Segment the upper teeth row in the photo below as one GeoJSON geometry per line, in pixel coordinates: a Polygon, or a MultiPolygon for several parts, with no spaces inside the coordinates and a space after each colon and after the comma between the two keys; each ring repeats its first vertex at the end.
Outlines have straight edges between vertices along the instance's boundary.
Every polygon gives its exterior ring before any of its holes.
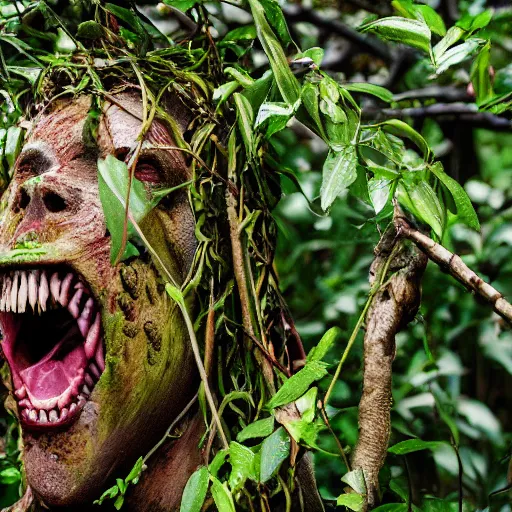
{"type": "Polygon", "coordinates": [[[28,271],[22,270],[18,270],[4,275],[1,284],[1,288],[0,311],[20,313],[24,313],[29,303],[34,313],[37,309],[44,312],[50,304],[47,299],[51,298],[55,303],[59,303],[66,308],[69,301],[71,287],[74,283],[74,288],[86,291],[82,283],[78,281],[73,283],[75,277],[73,273],[68,272],[62,280],[57,271],[51,274],[44,270],[34,270],[28,271]]]}

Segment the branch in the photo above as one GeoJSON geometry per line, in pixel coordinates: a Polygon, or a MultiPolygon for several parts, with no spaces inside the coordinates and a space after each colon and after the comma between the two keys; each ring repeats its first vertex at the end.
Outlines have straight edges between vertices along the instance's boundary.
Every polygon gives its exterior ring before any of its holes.
{"type": "Polygon", "coordinates": [[[368,35],[364,35],[351,28],[339,21],[331,18],[325,17],[315,10],[302,8],[294,5],[290,5],[283,9],[285,13],[287,21],[291,23],[302,22],[308,22],[328,32],[339,36],[353,43],[363,51],[379,57],[387,62],[392,61],[394,56],[389,46],[383,43],[375,37],[368,35]]]}
{"type": "Polygon", "coordinates": [[[512,325],[512,305],[503,298],[502,294],[489,284],[484,281],[473,271],[466,265],[458,255],[452,253],[442,246],[412,227],[403,217],[397,217],[395,221],[395,226],[398,233],[402,236],[412,241],[433,261],[441,267],[445,269],[458,281],[467,288],[480,296],[492,306],[496,313],[512,325]]]}
{"type": "Polygon", "coordinates": [[[395,93],[392,100],[396,101],[430,99],[435,99],[442,102],[468,102],[472,99],[468,94],[466,89],[464,89],[452,86],[442,86],[432,85],[434,86],[429,86],[419,89],[415,89],[396,94],[395,93]]]}
{"type": "Polygon", "coordinates": [[[438,103],[430,106],[399,109],[388,108],[380,109],[374,107],[370,107],[363,109],[363,119],[379,120],[391,118],[397,118],[399,119],[408,117],[417,118],[435,117],[441,120],[451,120],[456,119],[460,121],[467,122],[479,127],[488,128],[498,131],[512,131],[512,121],[506,118],[487,112],[479,112],[473,104],[457,103],[446,104],[442,103],[438,103]]]}

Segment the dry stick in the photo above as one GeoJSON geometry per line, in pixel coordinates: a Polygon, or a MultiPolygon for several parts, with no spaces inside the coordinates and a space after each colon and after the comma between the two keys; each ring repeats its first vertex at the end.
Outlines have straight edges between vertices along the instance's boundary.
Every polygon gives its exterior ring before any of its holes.
{"type": "Polygon", "coordinates": [[[440,266],[444,268],[456,279],[467,288],[479,295],[484,299],[492,306],[496,313],[512,325],[512,306],[508,301],[504,299],[501,293],[489,284],[484,281],[472,270],[466,265],[458,255],[452,253],[441,245],[435,242],[430,238],[412,227],[402,216],[395,220],[395,225],[398,233],[415,243],[430,259],[440,266]]]}

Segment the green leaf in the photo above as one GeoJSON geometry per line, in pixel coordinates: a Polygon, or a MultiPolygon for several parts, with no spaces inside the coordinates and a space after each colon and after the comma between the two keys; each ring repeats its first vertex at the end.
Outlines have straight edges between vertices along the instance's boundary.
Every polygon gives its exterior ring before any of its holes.
{"type": "Polygon", "coordinates": [[[329,350],[340,333],[340,329],[337,327],[332,327],[325,333],[319,342],[317,346],[313,347],[310,351],[307,356],[307,361],[319,361],[323,359],[329,350]]]}
{"type": "Polygon", "coordinates": [[[229,449],[223,449],[218,451],[213,460],[209,465],[208,469],[210,474],[216,477],[219,471],[226,461],[229,454],[229,449]]]}
{"type": "Polygon", "coordinates": [[[475,53],[478,49],[485,41],[481,39],[472,38],[467,40],[463,43],[456,46],[447,51],[436,61],[437,67],[435,71],[436,75],[440,75],[446,71],[450,67],[461,62],[475,53]]]}
{"type": "Polygon", "coordinates": [[[443,209],[436,194],[427,182],[421,180],[418,184],[408,183],[401,179],[397,189],[397,197],[400,203],[404,206],[421,221],[430,226],[439,239],[441,240],[445,224],[445,214],[443,209]]]}
{"type": "Polygon", "coordinates": [[[477,105],[485,102],[493,97],[493,89],[490,72],[490,42],[487,42],[479,53],[472,66],[471,76],[471,81],[475,93],[477,105]]]}
{"type": "Polygon", "coordinates": [[[341,481],[346,483],[355,491],[360,494],[366,494],[366,485],[364,476],[362,468],[358,468],[347,473],[342,477],[341,476],[341,481]]]}
{"type": "Polygon", "coordinates": [[[238,116],[238,124],[247,153],[249,157],[253,157],[255,144],[254,145],[253,122],[253,111],[250,102],[246,97],[239,93],[234,93],[233,96],[237,110],[238,116]]]}
{"type": "Polygon", "coordinates": [[[14,170],[14,165],[19,154],[20,153],[23,141],[23,131],[20,127],[12,126],[8,128],[7,133],[4,151],[5,158],[9,167],[9,174],[11,177],[14,170]]]}
{"type": "Polygon", "coordinates": [[[166,291],[171,298],[182,307],[185,307],[184,297],[183,294],[180,289],[170,283],[166,283],[165,287],[166,291]]]}
{"type": "Polygon", "coordinates": [[[238,27],[228,32],[224,37],[222,41],[233,41],[248,40],[252,40],[257,37],[256,28],[253,24],[238,27]]]}
{"type": "Polygon", "coordinates": [[[446,443],[439,441],[424,441],[420,439],[411,439],[404,441],[400,442],[388,448],[388,452],[394,454],[399,455],[403,455],[414,452],[425,450],[434,450],[446,443]]]}
{"type": "Polygon", "coordinates": [[[229,459],[232,469],[229,478],[229,485],[233,493],[234,492],[244,487],[246,480],[249,479],[256,482],[259,480],[258,475],[259,468],[255,467],[256,454],[250,449],[236,442],[230,442],[229,459]]]}
{"type": "Polygon", "coordinates": [[[399,14],[408,18],[416,19],[419,21],[424,21],[429,27],[431,31],[441,36],[446,35],[446,28],[443,20],[436,11],[429,6],[420,4],[420,5],[413,3],[412,0],[393,0],[391,4],[399,14]]]}
{"type": "Polygon", "coordinates": [[[114,503],[114,507],[116,510],[120,510],[122,507],[124,503],[124,495],[122,494],[120,494],[116,499],[114,503]]]}
{"type": "Polygon", "coordinates": [[[350,493],[346,494],[341,494],[337,499],[337,506],[344,506],[348,508],[353,511],[360,512],[363,508],[364,502],[364,498],[362,495],[354,493],[350,493]]]}
{"type": "Polygon", "coordinates": [[[310,59],[315,65],[319,67],[321,65],[325,52],[323,48],[318,47],[314,47],[302,52],[301,52],[294,56],[292,63],[305,59],[310,59]]]}
{"type": "Polygon", "coordinates": [[[76,36],[79,38],[94,40],[101,38],[103,34],[103,28],[100,24],[92,20],[91,20],[80,23],[78,26],[76,36]]]}
{"type": "Polygon", "coordinates": [[[373,178],[368,181],[368,189],[373,207],[377,216],[387,204],[390,197],[390,188],[391,180],[387,179],[381,179],[373,178]]]}
{"type": "Polygon", "coordinates": [[[216,506],[217,506],[218,512],[236,512],[236,511],[232,496],[227,486],[227,483],[222,483],[215,477],[211,476],[212,484],[211,492],[216,506]]]}
{"type": "Polygon", "coordinates": [[[197,4],[202,2],[201,1],[201,0],[163,0],[163,3],[172,7],[174,7],[183,12],[185,12],[189,10],[197,4]]]}
{"type": "Polygon", "coordinates": [[[336,198],[354,182],[357,176],[357,156],[355,146],[351,145],[343,146],[340,151],[330,150],[323,167],[323,172],[321,189],[320,193],[321,199],[321,208],[325,211],[330,207],[336,198]]]}
{"type": "Polygon", "coordinates": [[[270,436],[266,438],[262,445],[261,451],[260,472],[260,481],[264,483],[274,476],[283,462],[288,457],[290,450],[290,440],[289,436],[284,428],[280,427],[270,436]]]}
{"type": "Polygon", "coordinates": [[[266,16],[271,25],[276,32],[279,38],[284,45],[288,45],[292,43],[292,40],[288,28],[284,14],[280,5],[276,0],[259,0],[266,14],[266,16]]]}
{"type": "Polygon", "coordinates": [[[204,502],[208,488],[209,480],[209,476],[208,469],[204,466],[202,466],[193,473],[188,480],[183,492],[180,508],[180,512],[200,512],[204,502]]]}
{"type": "MultiPolygon", "coordinates": [[[[121,248],[122,237],[125,215],[125,201],[128,189],[129,178],[126,163],[119,160],[112,155],[108,155],[105,159],[98,159],[98,174],[99,194],[105,216],[107,227],[111,236],[111,262],[115,262],[121,248]]],[[[137,224],[147,215],[153,206],[149,200],[143,184],[134,177],[131,184],[129,210],[137,224]]],[[[138,254],[137,250],[132,244],[127,243],[122,259],[138,254]]],[[[128,240],[137,239],[136,231],[130,221],[128,227],[128,240]]]]}
{"type": "Polygon", "coordinates": [[[324,377],[327,373],[326,364],[319,361],[310,361],[301,370],[287,379],[267,404],[267,409],[272,409],[289,403],[295,400],[301,396],[306,392],[313,382],[317,381],[324,377]]]}
{"type": "Polygon", "coordinates": [[[328,140],[327,139],[320,115],[319,106],[319,93],[318,86],[314,84],[307,82],[303,87],[301,94],[302,103],[306,109],[309,115],[314,122],[319,134],[324,140],[328,140]]]}
{"type": "Polygon", "coordinates": [[[424,51],[429,54],[430,50],[431,32],[426,23],[402,17],[387,17],[369,23],[360,28],[362,32],[371,32],[375,33],[384,39],[391,41],[405,44],[424,51]]]}
{"type": "Polygon", "coordinates": [[[393,102],[393,93],[384,87],[378,85],[362,82],[364,83],[346,83],[341,86],[347,90],[360,93],[367,94],[377,97],[383,101],[389,103],[393,102]]]}
{"type": "Polygon", "coordinates": [[[427,160],[430,158],[430,149],[427,142],[419,133],[406,123],[400,120],[392,119],[372,126],[381,127],[385,131],[397,136],[409,138],[422,152],[424,159],[427,160]]]}
{"type": "Polygon", "coordinates": [[[126,484],[132,482],[137,483],[138,480],[144,468],[143,458],[141,456],[137,461],[128,475],[125,480],[126,484]]]}
{"type": "Polygon", "coordinates": [[[259,39],[267,56],[279,90],[285,102],[291,105],[295,104],[300,95],[300,86],[298,81],[291,71],[289,67],[287,59],[282,48],[269,25],[266,18],[265,11],[261,3],[257,0],[249,0],[249,2],[255,23],[259,39]]]}
{"type": "Polygon", "coordinates": [[[270,417],[259,420],[249,424],[241,431],[237,434],[237,441],[242,442],[248,439],[258,438],[262,437],[266,437],[270,435],[273,431],[274,427],[274,416],[270,416],[270,417]]]}
{"type": "Polygon", "coordinates": [[[267,139],[277,132],[285,128],[287,123],[291,118],[300,104],[300,100],[298,100],[295,105],[289,105],[285,103],[263,103],[260,108],[255,123],[255,128],[267,122],[266,137],[267,139]]]}
{"type": "Polygon", "coordinates": [[[480,231],[480,224],[477,215],[467,194],[461,185],[455,180],[445,173],[441,163],[437,162],[429,168],[435,176],[443,183],[450,192],[457,208],[457,215],[458,219],[476,231],[480,231]]]}
{"type": "MultiPolygon", "coordinates": [[[[408,512],[409,508],[408,504],[404,503],[395,503],[391,504],[388,504],[382,505],[374,509],[373,508],[373,512],[408,512]]],[[[414,507],[413,506],[413,511],[419,510],[414,507]]]]}
{"type": "Polygon", "coordinates": [[[488,9],[477,15],[473,16],[468,13],[464,14],[456,23],[456,27],[457,26],[470,33],[481,29],[486,27],[490,22],[493,16],[493,9],[488,9]]]}
{"type": "Polygon", "coordinates": [[[454,26],[449,28],[443,39],[437,43],[433,50],[434,64],[438,63],[439,60],[450,47],[454,44],[459,41],[464,34],[464,30],[458,27],[454,26]]]}
{"type": "Polygon", "coordinates": [[[5,485],[11,485],[21,480],[21,475],[20,471],[16,468],[11,466],[1,470],[0,473],[0,484],[5,485]]]}

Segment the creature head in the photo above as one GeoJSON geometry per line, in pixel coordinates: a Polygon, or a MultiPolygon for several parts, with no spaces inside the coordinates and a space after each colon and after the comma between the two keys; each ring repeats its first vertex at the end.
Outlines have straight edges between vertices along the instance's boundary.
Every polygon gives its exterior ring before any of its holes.
{"type": "MultiPolygon", "coordinates": [[[[0,236],[0,327],[3,334],[2,348],[10,369],[12,388],[23,433],[23,456],[28,482],[36,494],[50,506],[73,506],[97,499],[109,478],[120,470],[129,470],[136,458],[146,453],[190,398],[195,376],[188,336],[180,311],[164,290],[161,268],[147,252],[114,266],[110,261],[111,240],[99,195],[97,160],[112,154],[122,161],[135,146],[141,131],[142,103],[139,96],[125,91],[104,103],[95,139],[90,137],[90,96],[56,103],[37,119],[16,164],[12,180],[2,200],[0,236]]],[[[184,282],[195,251],[194,220],[185,189],[178,190],[150,212],[140,224],[150,245],[157,250],[162,262],[178,283],[184,282]]],[[[174,187],[190,178],[183,152],[153,148],[175,145],[167,125],[156,119],[147,133],[135,174],[149,193],[156,188],[174,187]]]]}

